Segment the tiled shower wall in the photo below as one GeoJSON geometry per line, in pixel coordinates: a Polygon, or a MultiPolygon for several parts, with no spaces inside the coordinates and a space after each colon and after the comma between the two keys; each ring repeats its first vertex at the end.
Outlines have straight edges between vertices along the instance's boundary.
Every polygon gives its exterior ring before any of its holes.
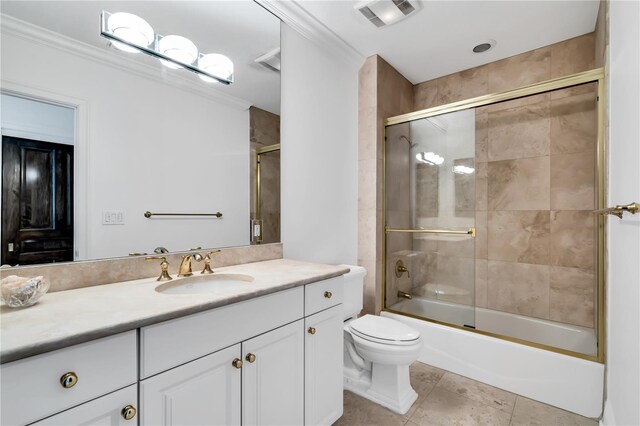
{"type": "MultiPolygon", "coordinates": [[[[573,89],[479,109],[476,118],[476,171],[477,175],[476,218],[478,233],[475,255],[470,254],[476,265],[476,302],[478,306],[593,327],[595,299],[593,205],[594,184],[593,147],[595,140],[595,96],[592,89],[573,89]]],[[[492,63],[413,86],[413,104],[410,110],[418,110],[572,74],[602,65],[606,44],[602,13],[600,12],[596,32],[492,63]]],[[[369,271],[365,294],[365,310],[372,313],[381,307],[382,223],[381,211],[383,203],[380,185],[373,187],[373,182],[381,183],[382,118],[406,112],[379,113],[386,103],[409,98],[398,81],[407,80],[398,75],[390,82],[371,72],[382,63],[389,67],[380,57],[368,58],[360,73],[360,205],[359,260],[369,271]],[[374,171],[362,165],[364,158],[378,167],[374,171]],[[381,86],[387,86],[388,99],[380,99],[381,86]],[[369,147],[374,139],[378,142],[376,151],[369,147]],[[369,213],[361,208],[368,202],[369,213]],[[377,113],[377,121],[370,120],[377,113]]],[[[455,255],[466,251],[452,250],[449,264],[456,265],[455,255]]],[[[417,241],[406,250],[424,250],[417,241]]]]}
{"type": "MultiPolygon", "coordinates": [[[[263,244],[280,242],[280,151],[277,151],[261,155],[261,216],[263,220],[263,244]]],[[[252,106],[249,111],[250,123],[250,150],[251,154],[250,175],[250,182],[255,186],[255,170],[256,150],[271,145],[280,144],[280,116],[252,106]]],[[[251,192],[250,212],[251,218],[255,217],[255,201],[254,188],[252,185],[251,192]]]]}

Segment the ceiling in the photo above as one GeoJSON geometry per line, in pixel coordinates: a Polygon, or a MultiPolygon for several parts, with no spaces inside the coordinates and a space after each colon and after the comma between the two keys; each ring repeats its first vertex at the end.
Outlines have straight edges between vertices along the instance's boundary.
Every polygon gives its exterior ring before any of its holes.
{"type": "MultiPolygon", "coordinates": [[[[0,12],[94,46],[100,49],[109,49],[111,54],[115,51],[107,46],[107,40],[99,36],[99,17],[102,9],[112,12],[124,11],[136,14],[146,20],[156,32],[164,35],[179,34],[192,40],[202,53],[221,53],[229,57],[234,62],[235,82],[228,86],[201,83],[203,90],[215,90],[239,98],[268,111],[279,114],[280,106],[280,74],[253,63],[254,59],[280,45],[280,20],[251,0],[219,1],[11,1],[1,0],[0,12]]],[[[158,61],[145,55],[137,55],[140,60],[157,67],[162,72],[168,72],[158,61]]],[[[189,73],[184,70],[171,70],[171,72],[189,73]]],[[[132,54],[117,51],[121,55],[132,56],[132,54]]],[[[194,81],[200,81],[194,74],[194,81]]]]}
{"type": "Polygon", "coordinates": [[[302,0],[297,3],[330,30],[366,58],[377,53],[414,84],[491,62],[594,31],[600,0],[540,1],[513,0],[509,1],[420,1],[421,9],[406,19],[390,26],[379,28],[361,19],[354,10],[355,1],[332,1],[302,0]],[[472,47],[489,39],[497,40],[497,44],[492,50],[480,54],[472,53],[472,47]]]}

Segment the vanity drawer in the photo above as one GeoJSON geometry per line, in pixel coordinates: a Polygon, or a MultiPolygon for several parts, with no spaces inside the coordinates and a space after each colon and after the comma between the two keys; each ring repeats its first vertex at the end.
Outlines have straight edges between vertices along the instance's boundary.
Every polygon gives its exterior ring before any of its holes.
{"type": "Polygon", "coordinates": [[[227,347],[297,320],[304,316],[303,307],[304,291],[302,286],[259,297],[153,325],[140,328],[140,378],[143,379],[227,347]]]}
{"type": "MultiPolygon", "coordinates": [[[[1,379],[1,404],[2,408],[1,421],[2,425],[13,425],[30,423],[137,382],[137,338],[135,330],[8,363],[0,366],[1,379]],[[78,378],[73,386],[65,388],[62,383],[63,377],[68,373],[78,378]]],[[[74,379],[68,379],[68,384],[74,379]]]]}
{"type": "Polygon", "coordinates": [[[306,285],[305,288],[305,316],[308,316],[320,311],[334,306],[343,302],[343,276],[333,278],[306,285]]]}

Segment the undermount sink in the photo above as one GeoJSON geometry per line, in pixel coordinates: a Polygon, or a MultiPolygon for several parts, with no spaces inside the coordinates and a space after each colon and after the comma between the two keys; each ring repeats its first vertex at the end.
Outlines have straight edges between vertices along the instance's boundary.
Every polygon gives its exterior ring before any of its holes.
{"type": "Polygon", "coordinates": [[[156,291],[165,294],[198,294],[207,293],[226,292],[230,290],[235,290],[244,289],[251,286],[254,279],[252,276],[240,274],[214,274],[207,275],[197,275],[165,283],[160,285],[155,288],[156,291]]]}

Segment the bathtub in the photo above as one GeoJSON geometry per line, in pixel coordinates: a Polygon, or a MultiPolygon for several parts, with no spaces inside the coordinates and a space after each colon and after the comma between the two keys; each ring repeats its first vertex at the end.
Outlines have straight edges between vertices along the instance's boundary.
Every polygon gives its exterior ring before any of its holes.
{"type": "MultiPolygon", "coordinates": [[[[395,319],[420,331],[424,345],[419,361],[471,378],[514,393],[592,418],[598,418],[602,412],[604,385],[604,364],[529,346],[432,322],[420,320],[384,310],[381,315],[395,319]]],[[[595,345],[595,335],[592,330],[582,327],[570,326],[543,320],[435,300],[414,297],[410,300],[404,300],[393,305],[393,310],[432,318],[442,322],[459,323],[464,318],[463,322],[472,325],[474,320],[477,329],[541,343],[574,351],[592,352],[595,345]]]]}
{"type": "Polygon", "coordinates": [[[473,326],[478,330],[511,337],[593,356],[597,355],[597,341],[594,329],[566,324],[504,312],[432,299],[414,297],[410,300],[403,300],[390,307],[391,310],[429,318],[444,322],[455,324],[463,324],[473,326]]]}

